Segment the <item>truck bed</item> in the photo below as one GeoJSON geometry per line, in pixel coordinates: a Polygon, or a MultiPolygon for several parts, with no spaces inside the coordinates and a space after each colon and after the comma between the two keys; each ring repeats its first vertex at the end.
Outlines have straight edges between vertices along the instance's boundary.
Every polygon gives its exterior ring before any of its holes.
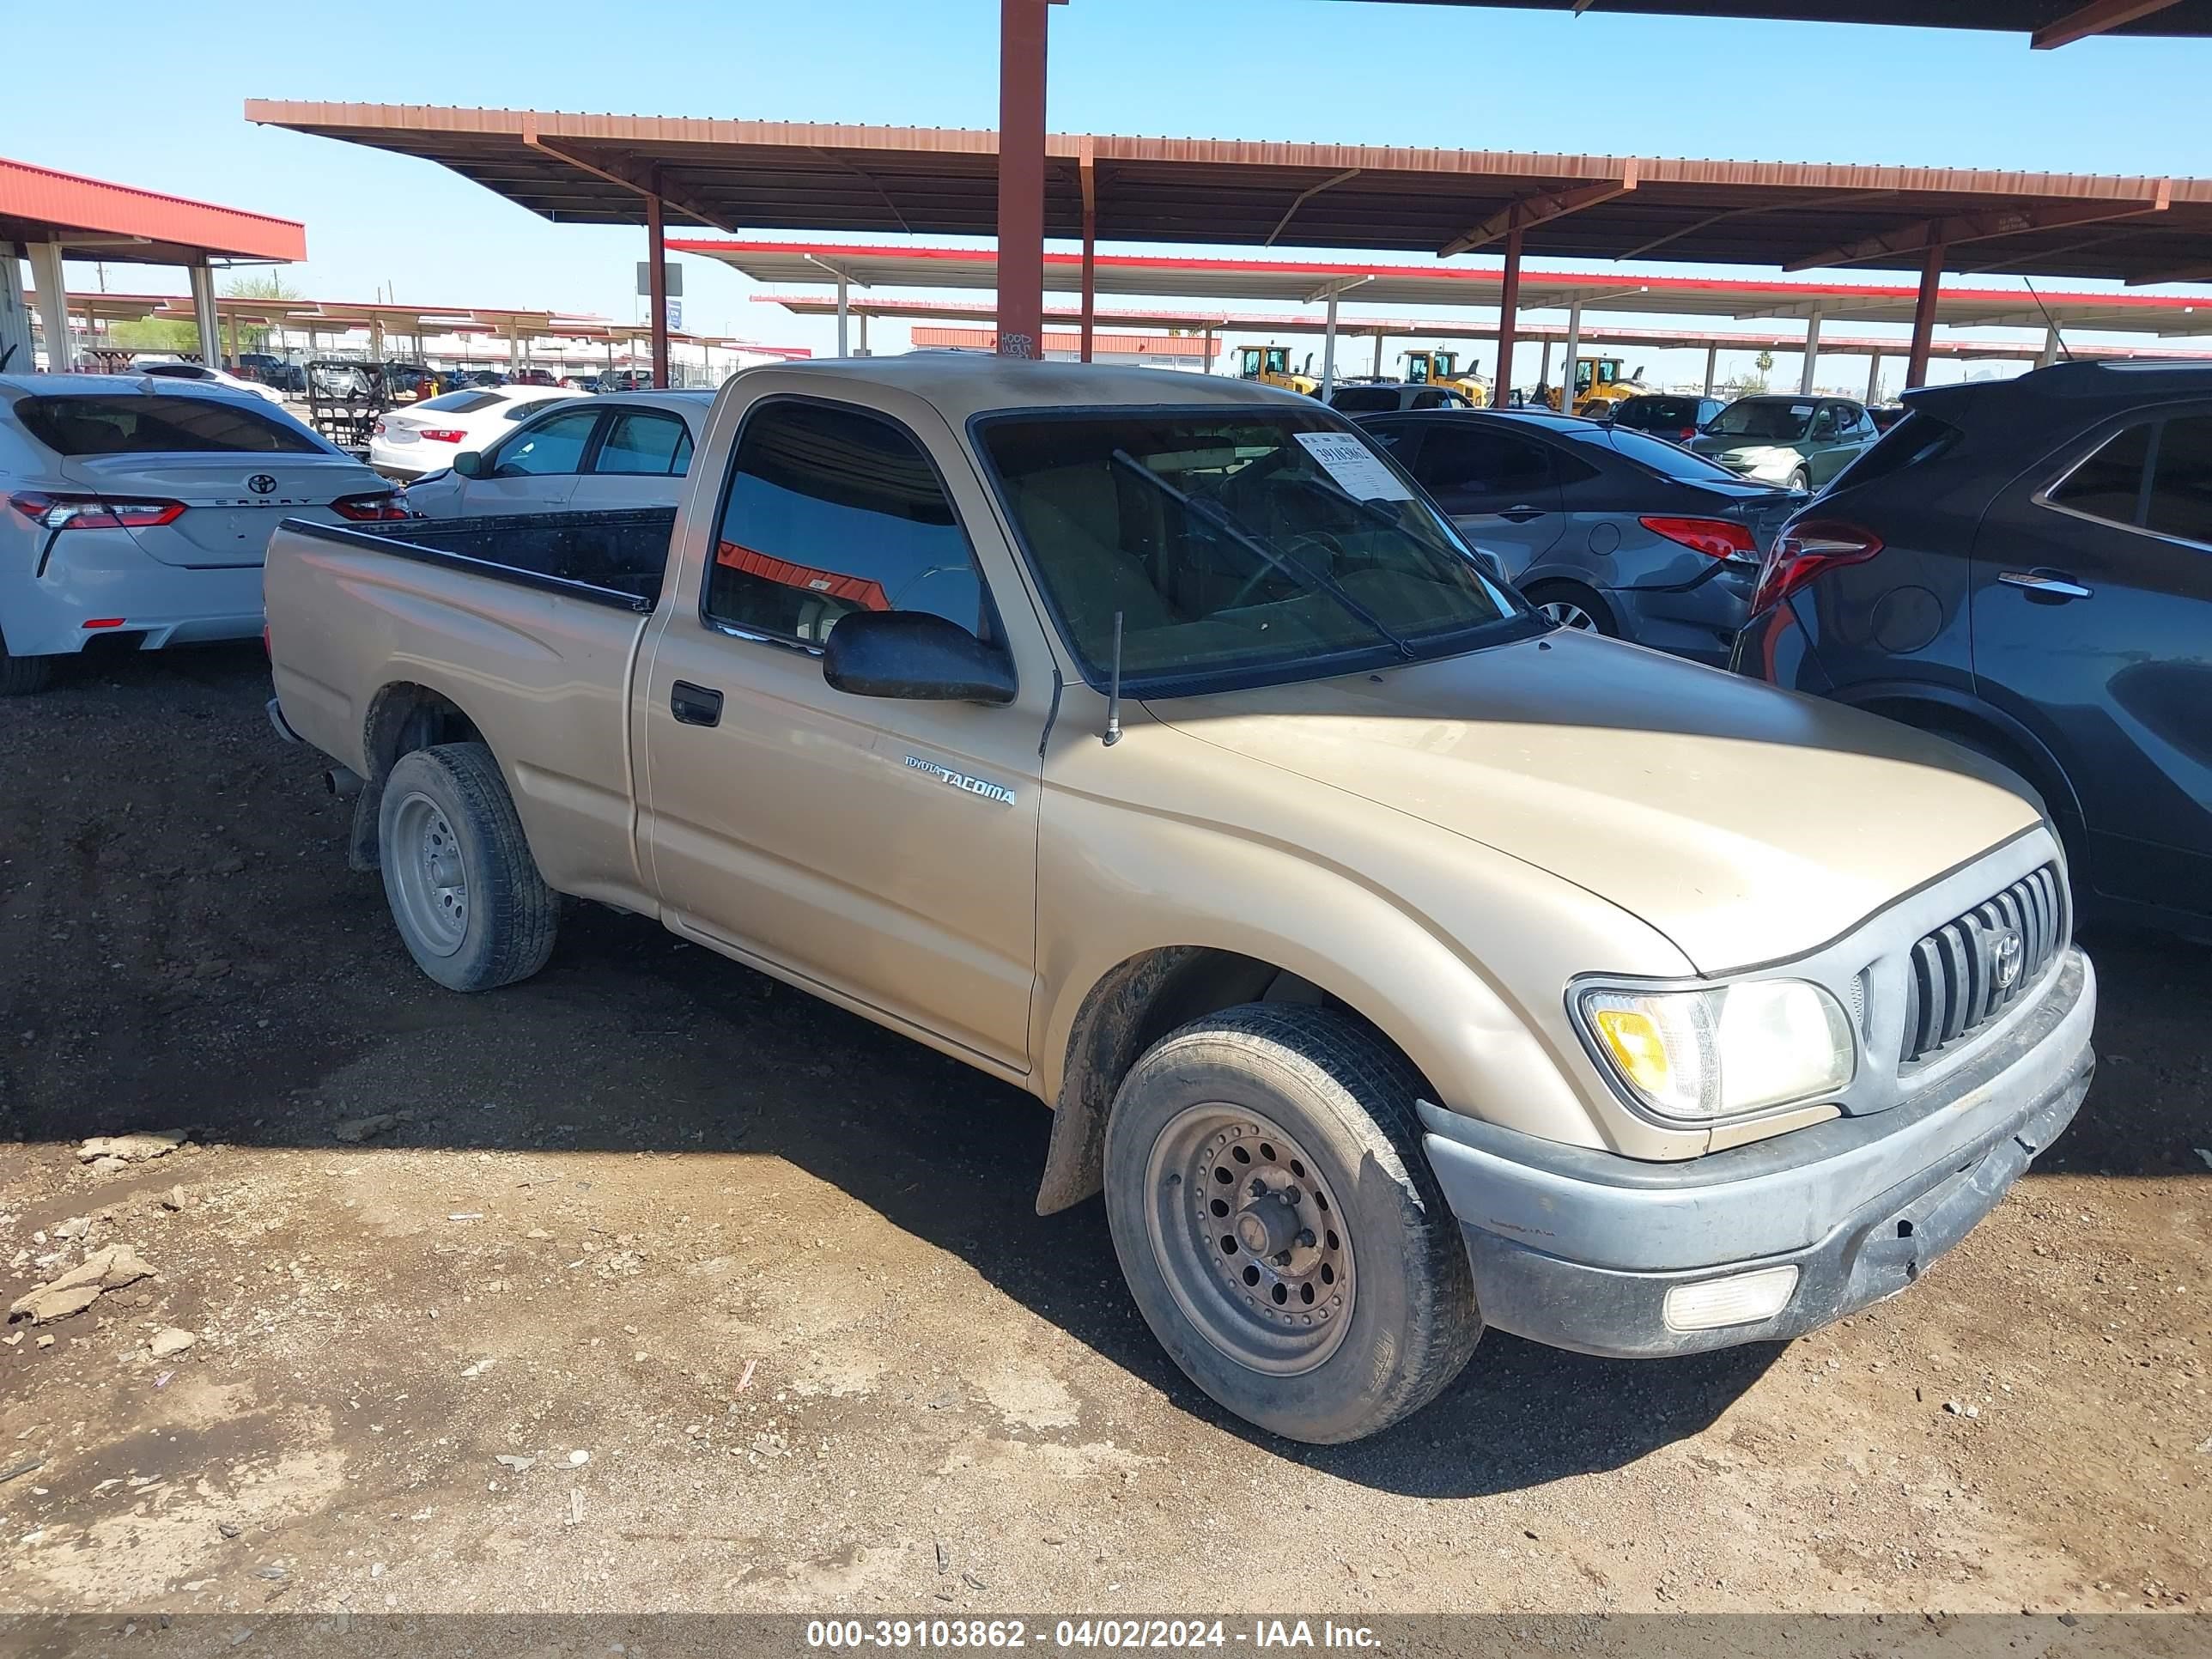
{"type": "Polygon", "coordinates": [[[287,528],[323,538],[367,546],[375,551],[562,593],[641,613],[650,613],[658,601],[676,514],[673,507],[522,514],[337,526],[288,521],[287,528]]]}

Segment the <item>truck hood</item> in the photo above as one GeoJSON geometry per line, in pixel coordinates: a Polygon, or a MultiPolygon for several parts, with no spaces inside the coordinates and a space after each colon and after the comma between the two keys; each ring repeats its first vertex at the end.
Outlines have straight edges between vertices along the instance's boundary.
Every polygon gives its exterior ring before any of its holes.
{"type": "MultiPolygon", "coordinates": [[[[2039,823],[2040,814],[1998,768],[1948,744],[1881,719],[1593,635],[1562,631],[1537,639],[1379,673],[1147,702],[1148,713],[1192,737],[1456,833],[1583,887],[1667,934],[1701,973],[1713,974],[1797,955],[1826,944],[1911,890],[2039,823]]],[[[1376,872],[1388,870],[1388,832],[1378,836],[1376,872]]]]}

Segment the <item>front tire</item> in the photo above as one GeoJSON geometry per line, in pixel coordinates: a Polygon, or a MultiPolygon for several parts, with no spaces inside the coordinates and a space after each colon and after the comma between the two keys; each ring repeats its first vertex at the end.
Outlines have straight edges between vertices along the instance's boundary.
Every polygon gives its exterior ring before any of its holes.
{"type": "Polygon", "coordinates": [[[447,988],[466,993],[491,989],[527,978],[543,968],[556,939],[558,901],[536,866],[500,769],[488,746],[462,742],[414,750],[398,759],[386,781],[379,814],[380,861],[388,902],[403,941],[423,973],[447,988]]]}
{"type": "Polygon", "coordinates": [[[1460,1230],[1423,1155],[1414,1104],[1422,1085],[1412,1066],[1366,1024],[1340,1011],[1303,1005],[1255,1003],[1207,1017],[1160,1040],[1138,1062],[1119,1088],[1106,1130],[1104,1193],[1117,1255],[1139,1308],[1156,1337],[1188,1377],[1226,1409],[1283,1437],[1316,1444],[1353,1441],[1389,1427],[1435,1398],[1462,1370],[1483,1330],[1460,1230]]]}

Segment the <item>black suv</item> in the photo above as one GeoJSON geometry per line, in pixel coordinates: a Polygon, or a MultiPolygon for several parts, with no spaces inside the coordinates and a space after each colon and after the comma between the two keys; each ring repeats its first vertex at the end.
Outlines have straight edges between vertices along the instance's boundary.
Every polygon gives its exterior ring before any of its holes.
{"type": "Polygon", "coordinates": [[[1860,705],[1945,735],[2006,764],[2039,790],[2066,839],[2075,890],[2094,909],[2212,939],[2212,363],[2063,363],[2010,380],[1909,392],[1906,416],[1785,526],[1768,554],[1733,664],[1746,675],[1860,705]]]}

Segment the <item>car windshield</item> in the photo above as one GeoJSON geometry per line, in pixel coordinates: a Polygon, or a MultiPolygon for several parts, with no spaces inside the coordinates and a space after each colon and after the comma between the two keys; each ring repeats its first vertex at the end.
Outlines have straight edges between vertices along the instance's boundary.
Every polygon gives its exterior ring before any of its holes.
{"type": "Polygon", "coordinates": [[[64,456],[224,452],[319,453],[325,447],[303,427],[270,413],[267,402],[245,397],[139,393],[125,395],[48,395],[23,398],[15,404],[15,413],[31,436],[64,456]]]}
{"type": "Polygon", "coordinates": [[[1711,435],[1784,441],[1799,440],[1808,434],[1814,412],[1812,402],[1783,398],[1749,398],[1732,403],[1714,419],[1706,430],[1711,435]]]}
{"type": "Polygon", "coordinates": [[[471,412],[495,404],[501,400],[495,396],[483,391],[456,391],[417,402],[413,407],[417,410],[436,410],[455,413],[471,412]]]}
{"type": "Polygon", "coordinates": [[[1583,427],[1560,429],[1560,435],[1589,447],[1607,447],[1640,466],[1670,479],[1692,483],[1723,482],[1737,488],[1744,483],[1741,475],[1675,444],[1626,427],[1583,427]]]}
{"type": "Polygon", "coordinates": [[[1032,564],[1087,678],[1102,684],[1109,675],[1120,617],[1123,675],[1132,682],[1306,677],[1347,671],[1357,659],[1407,659],[1467,648],[1496,624],[1528,621],[1527,609],[1483,575],[1466,544],[1368,441],[1318,412],[1148,410],[1067,416],[1010,415],[981,423],[980,440],[1032,564]]]}

